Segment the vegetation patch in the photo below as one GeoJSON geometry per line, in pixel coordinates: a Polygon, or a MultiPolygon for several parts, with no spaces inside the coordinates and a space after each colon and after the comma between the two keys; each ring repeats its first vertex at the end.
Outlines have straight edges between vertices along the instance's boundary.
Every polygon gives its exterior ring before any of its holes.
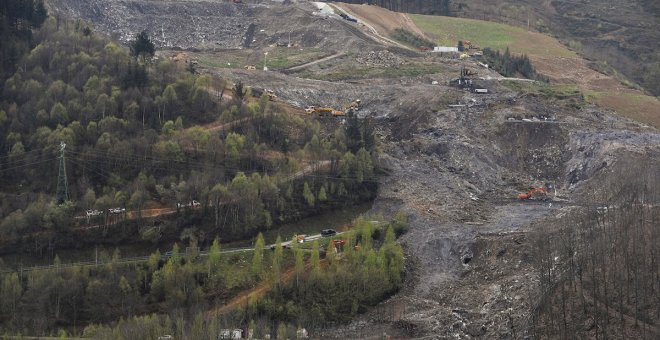
{"type": "Polygon", "coordinates": [[[543,34],[525,31],[524,29],[503,24],[478,20],[439,16],[417,15],[410,15],[413,22],[441,45],[450,46],[455,46],[458,40],[468,40],[482,48],[488,47],[495,50],[504,51],[508,46],[512,53],[532,55],[563,57],[571,58],[577,56],[562,45],[555,39],[543,34]]]}
{"type": "Polygon", "coordinates": [[[518,56],[512,56],[508,47],[502,55],[499,51],[495,51],[488,48],[484,49],[484,59],[490,66],[501,74],[507,77],[514,77],[521,76],[528,79],[545,80],[542,76],[538,74],[526,55],[518,56]]]}
{"type": "Polygon", "coordinates": [[[431,41],[402,28],[396,28],[391,34],[392,38],[398,41],[413,47],[416,48],[424,47],[432,49],[435,43],[431,41]]]}
{"type": "Polygon", "coordinates": [[[356,220],[354,229],[349,233],[333,239],[340,242],[330,241],[322,247],[325,258],[324,264],[320,262],[318,244],[314,244],[310,255],[311,271],[305,270],[301,258],[302,254],[298,253],[293,279],[288,282],[278,285],[262,299],[248,307],[247,312],[252,319],[263,318],[283,322],[313,326],[320,326],[330,321],[347,321],[357,314],[365,311],[367,307],[372,306],[398,290],[403,280],[404,261],[402,247],[396,243],[396,229],[405,228],[407,224],[405,214],[399,213],[390,224],[378,224],[361,219],[356,220]]]}
{"type": "Polygon", "coordinates": [[[648,96],[640,93],[618,92],[588,92],[588,100],[593,103],[600,106],[610,108],[623,115],[630,118],[658,128],[660,128],[660,115],[657,113],[660,108],[660,102],[657,97],[648,96]]]}

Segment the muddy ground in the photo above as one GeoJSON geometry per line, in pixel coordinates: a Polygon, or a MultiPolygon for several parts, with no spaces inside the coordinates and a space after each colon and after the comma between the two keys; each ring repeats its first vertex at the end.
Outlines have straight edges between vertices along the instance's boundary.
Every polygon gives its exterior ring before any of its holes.
{"type": "MultiPolygon", "coordinates": [[[[220,60],[249,51],[257,55],[270,50],[290,29],[295,45],[322,50],[321,56],[340,55],[317,63],[299,64],[292,70],[264,71],[202,66],[199,71],[253,86],[272,89],[281,101],[294,106],[324,105],[339,109],[356,99],[362,99],[361,118],[368,119],[375,125],[382,153],[378,162],[385,173],[373,211],[390,215],[401,209],[410,214],[410,231],[401,238],[406,250],[407,264],[406,284],[399,293],[347,325],[333,326],[319,332],[320,336],[344,338],[391,336],[400,337],[473,338],[522,338],[528,330],[530,315],[537,302],[537,274],[534,268],[534,232],[542,221],[550,221],[579,205],[596,204],[589,192],[617,176],[612,170],[622,155],[632,155],[638,169],[660,155],[660,134],[654,129],[593,107],[575,98],[563,98],[512,90],[503,82],[479,80],[479,85],[488,89],[490,94],[479,95],[448,86],[449,80],[458,76],[460,67],[479,69],[477,63],[425,55],[380,43],[365,27],[345,22],[338,17],[322,18],[310,3],[283,4],[271,2],[235,5],[230,3],[189,1],[159,3],[151,1],[78,2],[63,12],[93,21],[98,29],[124,36],[138,27],[135,23],[144,20],[152,31],[158,29],[158,18],[166,17],[172,8],[200,17],[189,22],[199,23],[208,16],[204,10],[222,12],[221,16],[205,24],[173,26],[180,18],[172,14],[172,22],[162,26],[166,38],[158,46],[203,49],[220,60]],[[562,202],[517,202],[517,193],[552,182],[562,202]],[[250,22],[256,24],[255,45],[243,46],[250,22]],[[205,34],[206,29],[232,33],[204,35],[204,39],[191,39],[186,35],[205,34]],[[89,15],[85,6],[94,6],[99,15],[89,15]],[[213,52],[212,44],[221,44],[225,50],[213,52]],[[141,11],[131,9],[139,4],[141,11]]],[[[480,69],[479,77],[496,76],[492,71],[480,69]]],[[[72,4],[66,0],[52,0],[55,5],[72,4]]]]}

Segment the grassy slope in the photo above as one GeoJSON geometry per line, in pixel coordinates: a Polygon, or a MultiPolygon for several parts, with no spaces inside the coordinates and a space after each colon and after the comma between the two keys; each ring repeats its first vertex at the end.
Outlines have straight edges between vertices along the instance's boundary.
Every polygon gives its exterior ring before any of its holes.
{"type": "MultiPolygon", "coordinates": [[[[498,23],[469,19],[423,15],[410,15],[413,22],[429,36],[441,45],[455,46],[458,40],[469,40],[483,48],[487,47],[503,50],[507,47],[514,53],[522,53],[553,59],[560,65],[562,58],[580,58],[576,54],[565,47],[554,38],[540,33],[530,32],[520,28],[498,23]]],[[[579,79],[573,79],[572,83],[578,84],[581,90],[586,93],[590,101],[604,108],[614,110],[620,114],[635,120],[660,128],[660,101],[656,98],[632,89],[621,90],[622,86],[596,91],[589,84],[585,84],[579,79]]],[[[543,73],[544,69],[538,68],[539,73],[543,73]]]]}
{"type": "Polygon", "coordinates": [[[512,52],[525,54],[573,58],[577,55],[562,45],[555,39],[540,33],[528,32],[520,28],[497,23],[469,19],[423,15],[409,15],[416,25],[435,39],[438,43],[448,46],[455,46],[458,40],[469,40],[483,48],[488,47],[503,50],[509,47],[512,52]]]}

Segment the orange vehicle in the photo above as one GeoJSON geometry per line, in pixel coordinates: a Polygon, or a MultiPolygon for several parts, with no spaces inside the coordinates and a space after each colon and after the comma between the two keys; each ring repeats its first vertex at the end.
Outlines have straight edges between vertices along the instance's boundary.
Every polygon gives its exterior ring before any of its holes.
{"type": "Polygon", "coordinates": [[[535,197],[540,197],[544,198],[546,197],[548,192],[546,188],[547,187],[537,187],[539,188],[534,188],[530,189],[527,193],[522,193],[518,195],[519,200],[524,200],[531,199],[535,197]]]}
{"type": "Polygon", "coordinates": [[[344,239],[333,239],[331,242],[332,246],[335,248],[337,253],[342,252],[343,250],[343,246],[347,241],[344,239]]]}

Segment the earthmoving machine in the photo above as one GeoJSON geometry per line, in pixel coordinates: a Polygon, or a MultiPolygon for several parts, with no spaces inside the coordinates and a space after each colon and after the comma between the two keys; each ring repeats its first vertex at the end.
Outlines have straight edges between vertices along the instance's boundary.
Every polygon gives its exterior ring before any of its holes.
{"type": "Polygon", "coordinates": [[[351,103],[340,110],[333,109],[332,107],[326,107],[310,106],[305,109],[305,112],[310,115],[316,114],[320,116],[324,116],[341,117],[345,116],[346,114],[350,114],[354,113],[360,109],[361,103],[360,99],[357,99],[351,103]]]}
{"type": "Polygon", "coordinates": [[[537,188],[533,188],[528,191],[528,192],[519,194],[518,197],[521,200],[526,200],[534,198],[546,198],[547,196],[547,189],[544,187],[539,187],[537,188]]]}
{"type": "Polygon", "coordinates": [[[243,67],[247,70],[256,70],[256,66],[254,65],[246,65],[243,67]]]}
{"type": "MultiPolygon", "coordinates": [[[[313,115],[311,114],[316,114],[320,116],[331,116],[329,115],[335,116],[335,112],[337,112],[338,111],[330,107],[323,107],[311,106],[307,108],[306,107],[305,112],[308,114],[313,115]]],[[[343,111],[342,114],[340,115],[343,115],[343,111]]]]}
{"type": "Polygon", "coordinates": [[[309,115],[314,114],[316,111],[317,107],[315,106],[307,106],[309,107],[305,108],[305,112],[309,115]]]}
{"type": "Polygon", "coordinates": [[[361,107],[361,101],[360,99],[356,99],[348,105],[344,107],[343,111],[347,113],[348,114],[358,112],[361,107]]]}
{"type": "Polygon", "coordinates": [[[467,50],[478,50],[479,48],[479,46],[475,44],[468,40],[464,40],[463,43],[464,48],[467,50]]]}
{"type": "Polygon", "coordinates": [[[277,97],[272,90],[266,90],[266,93],[270,101],[276,101],[277,99],[277,97]]]}
{"type": "Polygon", "coordinates": [[[344,239],[333,239],[331,242],[332,247],[335,249],[336,253],[340,253],[343,252],[343,245],[346,244],[347,241],[344,239]]]}
{"type": "Polygon", "coordinates": [[[270,101],[276,101],[277,97],[272,90],[259,88],[257,87],[252,87],[251,90],[252,96],[258,98],[265,94],[267,95],[270,101]]]}

